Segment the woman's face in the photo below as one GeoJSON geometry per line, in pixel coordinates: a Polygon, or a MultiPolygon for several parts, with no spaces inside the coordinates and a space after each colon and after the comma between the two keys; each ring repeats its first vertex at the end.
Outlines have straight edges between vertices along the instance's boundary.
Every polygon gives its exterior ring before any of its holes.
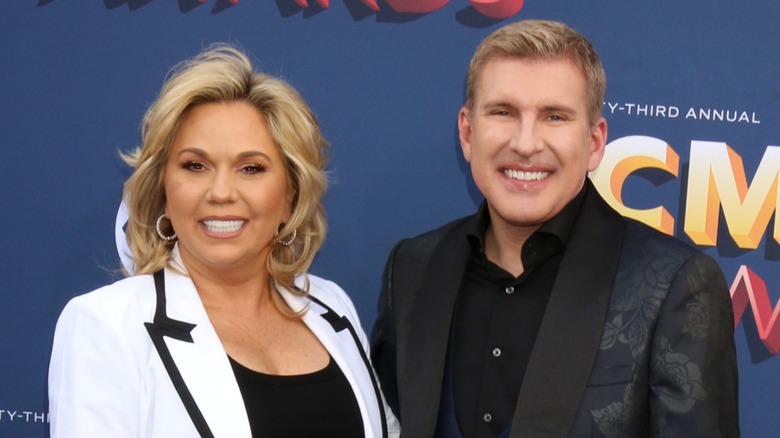
{"type": "Polygon", "coordinates": [[[183,116],[165,167],[163,181],[167,202],[165,211],[178,237],[181,256],[188,270],[215,271],[248,269],[252,272],[266,269],[266,260],[275,241],[274,236],[280,225],[290,218],[292,192],[283,158],[268,130],[265,117],[250,104],[239,101],[201,104],[192,108],[183,116]]]}

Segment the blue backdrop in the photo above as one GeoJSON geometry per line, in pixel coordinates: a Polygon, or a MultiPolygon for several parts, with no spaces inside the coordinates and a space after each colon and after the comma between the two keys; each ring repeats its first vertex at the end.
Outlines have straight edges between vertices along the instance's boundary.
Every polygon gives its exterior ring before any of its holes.
{"type": "Polygon", "coordinates": [[[312,270],[341,284],[352,296],[367,331],[372,324],[384,260],[394,242],[473,211],[480,200],[461,155],[456,132],[456,115],[464,99],[465,70],[478,41],[500,26],[521,18],[561,19],[588,36],[599,50],[609,77],[604,111],[609,123],[608,156],[619,157],[598,189],[613,192],[622,186],[622,204],[638,211],[664,206],[670,232],[717,257],[744,313],[735,331],[739,358],[742,431],[746,437],[776,436],[780,421],[771,407],[780,405],[780,361],[772,316],[778,299],[780,247],[775,230],[779,160],[771,159],[780,144],[780,50],[779,4],[775,2],[737,2],[693,0],[676,3],[537,0],[500,0],[498,13],[466,0],[354,0],[196,1],[109,0],[86,2],[31,0],[4,2],[0,10],[0,298],[0,436],[47,436],[46,375],[52,335],[57,316],[67,300],[120,277],[114,230],[123,182],[130,173],[117,154],[138,145],[140,117],[156,95],[169,68],[215,41],[231,41],[249,50],[265,72],[281,76],[293,84],[316,111],[331,147],[331,186],[326,202],[331,232],[312,270]],[[746,243],[738,230],[752,224],[753,245],[746,243]],[[742,202],[752,193],[764,201],[756,208],[742,202]],[[658,154],[642,147],[660,144],[665,154],[658,166],[658,154]],[[749,268],[748,282],[736,281],[749,268]]]}

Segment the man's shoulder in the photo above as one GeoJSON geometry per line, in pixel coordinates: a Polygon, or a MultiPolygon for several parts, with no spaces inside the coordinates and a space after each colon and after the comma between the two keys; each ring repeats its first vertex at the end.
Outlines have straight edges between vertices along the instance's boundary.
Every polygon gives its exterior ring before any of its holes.
{"type": "Polygon", "coordinates": [[[663,259],[667,262],[680,266],[692,258],[701,259],[711,258],[692,245],[676,237],[666,234],[638,221],[626,218],[626,223],[623,246],[623,258],[642,260],[646,261],[663,259]]]}
{"type": "Polygon", "coordinates": [[[689,258],[702,252],[690,244],[676,237],[664,233],[642,222],[622,215],[607,203],[595,188],[591,188],[585,202],[585,207],[590,213],[586,227],[597,223],[613,227],[615,231],[620,230],[619,232],[622,237],[623,258],[632,253],[647,253],[647,251],[660,254],[667,252],[683,258],[689,258]]]}
{"type": "Polygon", "coordinates": [[[398,242],[394,250],[395,253],[416,254],[429,252],[435,249],[443,240],[461,238],[465,241],[467,234],[474,228],[474,224],[476,219],[475,215],[469,215],[452,221],[441,226],[413,237],[403,239],[398,242]]]}

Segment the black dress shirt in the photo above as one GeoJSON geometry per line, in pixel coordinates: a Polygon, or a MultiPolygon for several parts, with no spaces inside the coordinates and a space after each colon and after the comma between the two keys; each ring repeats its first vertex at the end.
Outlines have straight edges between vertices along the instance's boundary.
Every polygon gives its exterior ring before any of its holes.
{"type": "Polygon", "coordinates": [[[458,426],[464,437],[496,437],[502,434],[512,419],[525,372],[572,227],[577,217],[584,195],[585,187],[561,212],[534,232],[523,245],[521,255],[524,271],[519,277],[515,277],[486,258],[483,238],[490,222],[487,206],[483,203],[478,213],[477,227],[468,237],[472,250],[458,297],[455,313],[452,351],[453,395],[458,426]]]}

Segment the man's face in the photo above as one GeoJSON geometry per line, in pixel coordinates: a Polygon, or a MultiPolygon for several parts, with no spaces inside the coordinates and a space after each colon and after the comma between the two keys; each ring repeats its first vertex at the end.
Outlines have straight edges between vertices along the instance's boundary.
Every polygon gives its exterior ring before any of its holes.
{"type": "Polygon", "coordinates": [[[591,126],[587,104],[586,82],[584,76],[572,61],[562,58],[550,60],[498,58],[490,61],[485,65],[477,84],[473,109],[461,108],[458,121],[460,138],[465,160],[470,163],[475,183],[487,200],[493,225],[535,229],[561,211],[577,194],[582,187],[587,173],[597,167],[603,155],[607,132],[606,121],[602,118],[591,126]]]}

